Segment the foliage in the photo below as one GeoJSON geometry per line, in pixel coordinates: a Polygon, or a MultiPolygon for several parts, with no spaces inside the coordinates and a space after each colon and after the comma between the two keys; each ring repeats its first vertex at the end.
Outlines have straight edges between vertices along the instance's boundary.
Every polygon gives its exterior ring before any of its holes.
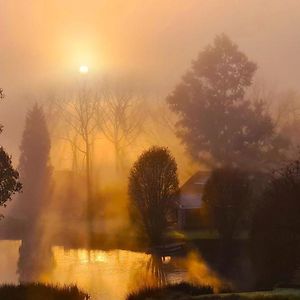
{"type": "MultiPolygon", "coordinates": [[[[254,300],[299,300],[300,296],[299,295],[289,294],[286,295],[282,294],[277,294],[279,295],[268,293],[262,294],[258,294],[250,292],[248,293],[234,294],[222,295],[204,296],[200,298],[203,300],[245,300],[249,299],[254,300]]],[[[188,299],[184,298],[186,299],[184,300],[190,300],[188,299]]]]}
{"type": "MultiPolygon", "coordinates": [[[[209,294],[213,294],[213,288],[209,286],[197,286],[184,282],[174,284],[170,284],[163,287],[147,287],[136,292],[131,293],[127,296],[127,300],[153,299],[167,299],[167,295],[180,294],[184,295],[185,297],[190,296],[202,295],[209,294]]],[[[177,295],[177,300],[180,295],[177,295]]]]}
{"type": "Polygon", "coordinates": [[[254,291],[248,292],[234,293],[230,290],[223,292],[219,294],[213,294],[213,289],[208,286],[198,286],[194,286],[188,283],[183,283],[168,285],[164,287],[160,288],[151,288],[149,287],[133,293],[127,296],[127,300],[161,299],[165,300],[169,299],[188,300],[196,299],[209,300],[245,300],[249,299],[254,300],[299,300],[300,298],[299,290],[293,289],[279,289],[264,291],[254,291]]]}
{"type": "Polygon", "coordinates": [[[20,254],[18,264],[18,270],[20,282],[29,281],[37,278],[39,274],[47,271],[51,269],[52,263],[48,263],[51,259],[51,251],[48,251],[49,246],[44,235],[44,218],[49,207],[50,193],[50,188],[52,169],[49,164],[50,146],[50,138],[44,114],[42,107],[35,104],[32,109],[28,112],[26,120],[20,148],[21,152],[19,169],[24,186],[23,194],[19,198],[15,208],[15,214],[26,221],[22,229],[22,243],[19,250],[20,254]],[[40,237],[43,236],[43,243],[40,237]]]}
{"type": "Polygon", "coordinates": [[[0,206],[5,205],[6,201],[11,199],[12,195],[20,191],[22,187],[22,185],[19,181],[19,173],[13,168],[11,158],[5,151],[2,146],[1,148],[0,146],[0,206]]]}
{"type": "MultiPolygon", "coordinates": [[[[5,206],[7,201],[12,199],[10,198],[16,193],[21,191],[22,187],[22,185],[19,180],[19,173],[13,168],[11,158],[5,151],[3,147],[0,147],[0,206],[5,206]]],[[[0,99],[4,99],[4,93],[2,88],[0,88],[0,99]]],[[[3,127],[0,123],[0,133],[2,132],[3,128],[3,127]]]]}
{"type": "Polygon", "coordinates": [[[46,204],[49,192],[50,177],[52,170],[49,165],[50,145],[51,147],[49,133],[42,107],[35,104],[31,110],[28,113],[26,118],[25,127],[22,138],[20,149],[21,153],[19,166],[20,174],[24,184],[24,192],[20,197],[17,209],[18,213],[32,221],[46,204]]]}
{"type": "Polygon", "coordinates": [[[244,214],[250,199],[251,193],[249,174],[246,172],[236,168],[227,167],[225,168],[218,168],[213,171],[204,188],[203,199],[206,211],[213,225],[219,232],[221,239],[226,240],[231,240],[241,227],[240,226],[245,214],[244,214]]]}
{"type": "Polygon", "coordinates": [[[177,204],[177,195],[179,191],[177,173],[177,166],[174,158],[167,148],[159,147],[153,147],[141,154],[141,155],[132,167],[129,178],[129,194],[131,202],[130,204],[135,212],[134,216],[137,223],[142,227],[146,234],[151,245],[161,244],[164,232],[167,228],[171,216],[177,204]]]}
{"type": "Polygon", "coordinates": [[[179,117],[179,122],[177,123],[178,135],[186,146],[188,151],[196,160],[200,160],[208,164],[217,165],[231,164],[235,166],[243,166],[252,167],[267,164],[279,158],[288,142],[281,136],[276,133],[275,125],[266,109],[265,103],[261,100],[249,101],[245,95],[248,87],[250,86],[257,66],[249,60],[225,34],[215,37],[214,44],[209,46],[199,54],[198,58],[193,62],[191,70],[185,75],[180,83],[167,99],[170,107],[179,117]]]}
{"type": "Polygon", "coordinates": [[[272,285],[275,283],[284,283],[289,282],[292,278],[296,269],[300,262],[299,258],[300,242],[300,161],[297,160],[290,163],[283,168],[275,171],[264,194],[261,202],[258,206],[254,217],[252,235],[252,242],[254,258],[258,276],[258,284],[265,286],[272,285]]]}
{"type": "Polygon", "coordinates": [[[22,138],[20,149],[22,153],[20,159],[20,169],[23,173],[25,172],[29,172],[27,168],[31,162],[37,161],[35,168],[36,174],[34,175],[40,175],[40,172],[44,172],[44,166],[48,164],[50,147],[50,140],[49,133],[46,122],[44,113],[42,107],[36,104],[35,104],[31,110],[29,110],[26,118],[25,127],[22,138]]]}
{"type": "Polygon", "coordinates": [[[58,287],[58,286],[47,285],[39,283],[30,283],[32,284],[9,285],[4,285],[0,286],[0,299],[21,300],[27,299],[42,300],[86,300],[90,297],[85,293],[81,291],[75,286],[71,285],[71,286],[58,287]]]}

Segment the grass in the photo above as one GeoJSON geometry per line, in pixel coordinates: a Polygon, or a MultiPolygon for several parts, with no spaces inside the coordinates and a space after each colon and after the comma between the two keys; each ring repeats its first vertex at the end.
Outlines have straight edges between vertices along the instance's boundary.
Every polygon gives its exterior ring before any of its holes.
{"type": "Polygon", "coordinates": [[[224,293],[217,294],[213,294],[213,290],[212,287],[206,286],[195,286],[188,283],[180,283],[178,284],[168,285],[164,287],[156,288],[146,288],[139,291],[131,294],[127,296],[127,300],[196,300],[263,300],[300,300],[300,289],[293,288],[280,288],[268,291],[257,291],[249,292],[233,293],[229,291],[224,291],[224,293]]]}
{"type": "MultiPolygon", "coordinates": [[[[213,295],[217,298],[211,299],[212,300],[221,298],[224,299],[242,299],[240,300],[247,299],[255,300],[262,299],[300,299],[300,289],[280,288],[268,291],[254,291],[250,292],[232,293],[213,295]]],[[[195,299],[202,299],[206,297],[204,297],[199,297],[195,299]]]]}
{"type": "Polygon", "coordinates": [[[0,299],[3,300],[86,300],[90,297],[85,293],[79,290],[75,285],[59,287],[57,286],[49,285],[38,283],[32,283],[28,284],[13,285],[9,284],[0,286],[0,299]]]}
{"type": "MultiPolygon", "coordinates": [[[[271,291],[269,292],[255,292],[243,293],[229,294],[225,294],[207,295],[194,297],[193,299],[196,300],[196,299],[200,300],[299,300],[300,298],[300,293],[286,292],[281,293],[271,291]]],[[[186,300],[190,300],[192,298],[186,298],[186,300]]]]}
{"type": "Polygon", "coordinates": [[[147,287],[136,292],[131,293],[127,296],[127,300],[131,300],[154,299],[172,299],[170,298],[166,298],[171,296],[177,299],[186,299],[181,297],[212,294],[213,292],[213,288],[209,286],[198,286],[192,285],[188,283],[183,282],[181,283],[168,285],[163,287],[147,287]]]}

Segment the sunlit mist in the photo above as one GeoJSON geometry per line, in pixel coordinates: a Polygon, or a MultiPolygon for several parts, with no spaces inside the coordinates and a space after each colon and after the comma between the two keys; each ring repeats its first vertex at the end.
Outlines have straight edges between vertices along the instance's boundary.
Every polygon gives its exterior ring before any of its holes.
{"type": "Polygon", "coordinates": [[[89,67],[85,65],[81,65],[79,68],[79,72],[83,74],[85,74],[89,72],[89,67]]]}
{"type": "Polygon", "coordinates": [[[0,0],[0,299],[6,283],[11,283],[10,290],[21,293],[20,299],[29,299],[25,289],[44,289],[48,293],[77,291],[84,300],[90,295],[92,300],[186,299],[210,296],[213,300],[224,292],[236,293],[275,289],[279,286],[300,288],[300,153],[300,1],[290,0],[23,0],[0,0]]]}

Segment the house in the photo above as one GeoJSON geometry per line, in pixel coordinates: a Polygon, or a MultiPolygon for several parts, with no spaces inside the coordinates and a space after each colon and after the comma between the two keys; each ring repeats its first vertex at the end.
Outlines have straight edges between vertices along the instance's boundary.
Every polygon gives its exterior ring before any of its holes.
{"type": "Polygon", "coordinates": [[[203,225],[201,221],[201,211],[203,207],[202,199],[204,186],[210,175],[210,172],[206,171],[199,171],[191,177],[181,186],[180,191],[179,201],[178,216],[178,225],[179,229],[194,229],[201,228],[203,225]]]}

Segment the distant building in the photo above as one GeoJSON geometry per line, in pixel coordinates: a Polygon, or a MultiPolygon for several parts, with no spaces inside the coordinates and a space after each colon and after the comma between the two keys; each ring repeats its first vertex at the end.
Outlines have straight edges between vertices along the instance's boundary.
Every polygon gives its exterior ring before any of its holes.
{"type": "Polygon", "coordinates": [[[210,172],[206,171],[199,171],[191,177],[181,186],[180,191],[179,201],[178,218],[178,225],[179,229],[195,229],[203,227],[203,224],[201,218],[201,211],[203,207],[203,203],[202,199],[204,186],[210,175],[210,172]]]}

